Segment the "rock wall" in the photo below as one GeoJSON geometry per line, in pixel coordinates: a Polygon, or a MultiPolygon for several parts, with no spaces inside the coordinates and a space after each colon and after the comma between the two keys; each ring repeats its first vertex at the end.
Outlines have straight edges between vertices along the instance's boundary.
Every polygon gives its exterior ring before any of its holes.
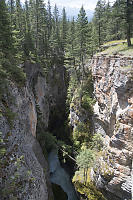
{"type": "Polygon", "coordinates": [[[96,103],[94,107],[94,132],[102,134],[104,138],[105,149],[103,151],[102,155],[99,160],[96,167],[93,169],[92,174],[93,179],[96,183],[97,187],[103,190],[107,198],[115,200],[119,199],[123,200],[127,199],[131,199],[131,189],[133,184],[131,177],[132,166],[133,152],[133,57],[111,56],[104,55],[102,56],[94,56],[91,63],[93,79],[94,79],[94,94],[96,99],[96,103]]]}
{"type": "MultiPolygon", "coordinates": [[[[13,82],[10,82],[8,89],[5,93],[0,103],[0,108],[1,113],[0,118],[0,132],[2,133],[2,137],[8,138],[6,149],[6,153],[10,155],[8,159],[12,161],[7,164],[5,179],[9,180],[16,176],[16,170],[19,175],[16,180],[20,183],[21,178],[21,187],[15,188],[16,192],[16,196],[20,199],[29,200],[53,200],[53,195],[49,178],[49,173],[47,161],[42,152],[42,150],[36,138],[37,134],[36,129],[38,121],[39,119],[43,124],[43,128],[45,131],[48,127],[50,110],[54,101],[54,106],[60,98],[63,102],[66,90],[61,88],[61,84],[64,85],[64,79],[61,78],[65,76],[65,69],[62,67],[51,68],[47,74],[44,74],[42,68],[37,64],[33,64],[26,62],[24,68],[27,75],[27,79],[25,87],[21,88],[17,87],[13,82]],[[60,84],[56,83],[56,80],[52,76],[53,70],[60,81],[60,84]],[[55,81],[54,87],[52,86],[50,80],[55,81]],[[59,68],[62,69],[59,74],[59,68]],[[60,92],[59,94],[58,88],[60,88],[60,92]],[[7,107],[8,109],[8,113],[6,113],[7,107]],[[41,119],[38,118],[41,116],[41,119]]],[[[13,195],[10,193],[8,198],[10,199],[13,195]]],[[[2,189],[2,183],[0,178],[0,186],[2,189]]],[[[7,181],[6,185],[10,185],[10,181],[7,181]]],[[[0,197],[1,200],[5,199],[4,197],[0,197]]]]}

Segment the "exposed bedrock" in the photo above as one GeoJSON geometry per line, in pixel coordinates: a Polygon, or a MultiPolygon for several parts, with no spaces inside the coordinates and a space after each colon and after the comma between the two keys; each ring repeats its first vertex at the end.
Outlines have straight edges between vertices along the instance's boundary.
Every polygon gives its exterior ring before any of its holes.
{"type": "MultiPolygon", "coordinates": [[[[49,171],[46,156],[43,155],[42,150],[36,138],[38,133],[37,132],[37,125],[39,120],[42,124],[43,132],[48,128],[50,113],[54,106],[56,107],[59,102],[63,102],[66,92],[64,79],[65,79],[65,67],[52,67],[46,75],[38,64],[32,64],[27,62],[24,67],[27,77],[25,87],[21,88],[18,87],[11,81],[8,87],[8,91],[4,94],[3,98],[0,103],[1,112],[4,113],[0,117],[0,132],[2,132],[2,136],[8,137],[8,143],[7,141],[6,151],[9,155],[9,162],[7,166],[6,173],[6,178],[7,182],[11,178],[15,177],[16,171],[20,175],[16,178],[20,184],[21,181],[21,187],[15,188],[15,195],[21,199],[29,200],[52,200],[53,196],[52,189],[49,177],[49,171]],[[17,162],[19,162],[19,166],[17,166],[17,162]]],[[[3,186],[1,182],[0,182],[1,189],[3,186]]],[[[0,199],[3,200],[2,197],[0,199]]]]}
{"type": "Polygon", "coordinates": [[[104,190],[106,195],[110,199],[120,199],[122,200],[127,199],[131,199],[132,178],[131,177],[132,166],[133,152],[133,57],[107,56],[102,56],[94,56],[91,63],[93,79],[94,79],[94,94],[96,99],[96,103],[94,107],[94,115],[93,119],[94,123],[94,132],[103,134],[104,139],[104,143],[106,147],[96,166],[92,171],[92,175],[93,179],[96,183],[97,187],[104,190]]]}

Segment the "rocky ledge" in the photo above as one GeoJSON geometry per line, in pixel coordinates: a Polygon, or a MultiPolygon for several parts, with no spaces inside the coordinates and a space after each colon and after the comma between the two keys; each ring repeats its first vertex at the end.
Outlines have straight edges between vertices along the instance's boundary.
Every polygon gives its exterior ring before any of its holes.
{"type": "Polygon", "coordinates": [[[94,56],[91,63],[93,79],[94,79],[94,94],[96,99],[96,103],[94,107],[94,129],[95,133],[99,133],[103,135],[105,147],[100,158],[96,166],[92,171],[92,178],[95,182],[98,188],[104,191],[105,195],[108,199],[119,200],[131,199],[132,181],[131,175],[132,173],[133,144],[133,57],[111,56],[103,55],[101,56],[94,56]]]}

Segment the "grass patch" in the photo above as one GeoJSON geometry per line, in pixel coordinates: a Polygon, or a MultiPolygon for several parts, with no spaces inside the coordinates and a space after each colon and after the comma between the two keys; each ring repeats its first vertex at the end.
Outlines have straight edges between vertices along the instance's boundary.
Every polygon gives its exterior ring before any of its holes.
{"type": "Polygon", "coordinates": [[[102,44],[102,49],[104,49],[102,52],[98,53],[98,55],[103,54],[111,55],[116,54],[121,54],[123,56],[133,56],[133,37],[131,40],[132,46],[128,47],[126,40],[120,40],[112,41],[108,42],[103,45],[102,44]]]}
{"type": "Polygon", "coordinates": [[[107,46],[117,44],[125,43],[127,41],[125,40],[113,40],[115,41],[110,41],[106,43],[103,44],[103,46],[107,46]]]}

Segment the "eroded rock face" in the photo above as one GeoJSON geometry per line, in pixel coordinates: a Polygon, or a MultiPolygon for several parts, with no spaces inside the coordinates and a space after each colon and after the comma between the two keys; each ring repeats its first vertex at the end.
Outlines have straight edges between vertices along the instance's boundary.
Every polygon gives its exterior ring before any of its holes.
{"type": "Polygon", "coordinates": [[[96,183],[97,187],[106,191],[105,193],[108,198],[119,199],[123,200],[126,199],[131,199],[131,190],[132,186],[131,173],[132,169],[133,147],[133,58],[129,57],[109,56],[95,56],[92,60],[91,67],[92,65],[92,73],[94,80],[94,93],[97,101],[94,107],[94,129],[95,133],[101,133],[104,138],[104,142],[106,147],[101,158],[100,158],[96,168],[92,171],[92,175],[93,179],[96,183]]]}
{"type": "MultiPolygon", "coordinates": [[[[49,176],[49,171],[47,162],[42,152],[42,150],[36,138],[37,134],[36,128],[39,119],[43,125],[44,130],[48,128],[50,110],[53,105],[53,102],[51,102],[51,97],[55,104],[58,99],[64,98],[65,90],[61,91],[56,93],[54,89],[60,87],[55,81],[54,88],[52,93],[52,87],[50,82],[50,78],[53,70],[51,67],[51,70],[47,76],[42,73],[42,69],[36,64],[25,63],[25,71],[27,75],[27,79],[26,86],[22,88],[18,88],[15,84],[11,82],[8,87],[8,92],[4,94],[4,97],[0,103],[0,110],[3,114],[0,117],[0,131],[4,137],[8,138],[6,149],[7,154],[9,154],[9,162],[6,167],[6,180],[10,180],[9,183],[10,188],[10,182],[13,183],[13,178],[21,186],[15,186],[15,194],[18,198],[26,200],[52,200],[53,196],[49,176]],[[16,171],[19,175],[16,180],[15,179],[16,171]],[[8,114],[6,111],[8,107],[8,114]]],[[[65,70],[62,70],[58,78],[60,79],[65,70]]],[[[0,178],[0,187],[2,188],[2,184],[0,178]]],[[[5,197],[0,197],[1,200],[5,197]]],[[[62,78],[60,81],[64,81],[62,78]]]]}
{"type": "MultiPolygon", "coordinates": [[[[26,88],[20,90],[12,84],[10,87],[11,92],[10,93],[14,101],[13,104],[8,105],[11,110],[11,112],[16,113],[12,123],[12,127],[9,126],[8,119],[4,116],[1,117],[0,122],[0,130],[6,137],[9,133],[8,142],[8,146],[5,150],[12,153],[12,149],[17,148],[13,152],[13,157],[17,160],[11,164],[10,162],[9,168],[11,168],[7,171],[6,178],[9,179],[15,176],[16,171],[17,171],[22,182],[20,188],[17,192],[17,187],[15,188],[17,196],[22,199],[42,199],[40,200],[48,199],[47,175],[44,172],[44,168],[48,173],[48,166],[46,161],[42,153],[40,146],[35,138],[36,136],[36,131],[37,117],[35,101],[33,93],[26,88]],[[22,158],[24,158],[19,162],[20,166],[16,166],[16,161],[22,158]],[[40,155],[35,155],[39,150],[40,155]],[[41,163],[39,160],[39,156],[41,157],[41,163]],[[24,192],[20,191],[23,190],[24,192]],[[30,182],[31,179],[31,184],[30,182]]],[[[9,159],[13,159],[12,156],[9,156],[9,159]]],[[[5,109],[3,106],[3,110],[5,109]]],[[[10,185],[9,188],[10,190],[10,185]]]]}

